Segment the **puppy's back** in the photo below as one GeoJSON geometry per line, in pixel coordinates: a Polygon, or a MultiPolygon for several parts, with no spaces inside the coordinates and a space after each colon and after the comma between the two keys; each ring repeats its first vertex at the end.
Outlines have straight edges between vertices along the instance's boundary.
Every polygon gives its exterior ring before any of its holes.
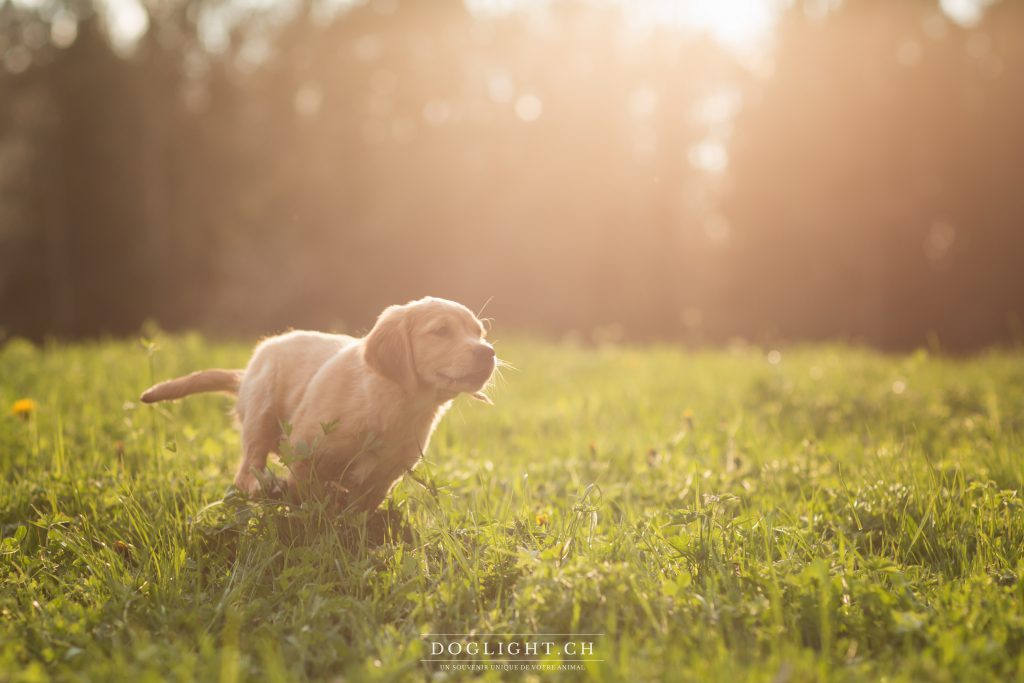
{"type": "Polygon", "coordinates": [[[246,412],[252,410],[271,411],[280,419],[287,420],[291,418],[289,407],[297,406],[303,393],[316,373],[332,356],[359,340],[350,336],[298,330],[262,340],[257,346],[247,366],[241,382],[236,410],[240,419],[244,421],[246,412]]]}

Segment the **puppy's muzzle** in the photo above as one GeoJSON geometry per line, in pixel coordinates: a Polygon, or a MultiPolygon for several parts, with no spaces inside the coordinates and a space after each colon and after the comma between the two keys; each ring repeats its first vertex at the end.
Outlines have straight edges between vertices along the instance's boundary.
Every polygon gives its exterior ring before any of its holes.
{"type": "Polygon", "coordinates": [[[473,352],[474,360],[474,364],[478,371],[473,374],[479,376],[482,381],[486,381],[494,370],[496,366],[496,354],[494,349],[490,344],[484,343],[475,348],[473,352]]]}
{"type": "Polygon", "coordinates": [[[489,366],[493,368],[494,362],[496,355],[494,348],[489,344],[481,344],[474,349],[474,359],[480,367],[489,366]]]}

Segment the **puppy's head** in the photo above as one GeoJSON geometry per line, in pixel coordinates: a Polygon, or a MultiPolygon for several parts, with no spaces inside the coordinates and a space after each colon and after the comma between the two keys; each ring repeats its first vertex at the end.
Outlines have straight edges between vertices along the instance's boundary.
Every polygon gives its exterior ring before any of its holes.
{"type": "Polygon", "coordinates": [[[484,327],[474,314],[463,305],[439,298],[429,297],[403,305],[388,307],[380,316],[366,339],[365,360],[373,370],[401,385],[409,395],[432,390],[444,400],[460,393],[468,393],[481,400],[488,400],[482,393],[496,366],[495,350],[485,339],[484,327]]]}

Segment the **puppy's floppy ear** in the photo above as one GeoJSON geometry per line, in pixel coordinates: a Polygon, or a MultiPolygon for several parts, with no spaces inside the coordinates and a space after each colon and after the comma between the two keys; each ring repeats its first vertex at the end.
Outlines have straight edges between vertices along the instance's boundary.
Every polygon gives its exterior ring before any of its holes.
{"type": "Polygon", "coordinates": [[[410,395],[416,392],[419,384],[412,352],[409,324],[409,312],[402,306],[390,306],[382,312],[366,340],[364,355],[367,364],[376,372],[399,384],[410,395]]]}

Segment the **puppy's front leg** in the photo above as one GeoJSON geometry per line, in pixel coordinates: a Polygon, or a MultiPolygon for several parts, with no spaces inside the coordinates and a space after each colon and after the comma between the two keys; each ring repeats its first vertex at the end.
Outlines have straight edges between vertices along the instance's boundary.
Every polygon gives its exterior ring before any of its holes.
{"type": "Polygon", "coordinates": [[[287,485],[290,499],[295,502],[299,502],[309,494],[310,490],[319,488],[319,484],[327,485],[325,491],[330,492],[330,483],[340,480],[345,460],[338,455],[347,451],[347,445],[343,439],[336,439],[334,434],[325,434],[319,422],[315,428],[299,429],[293,432],[290,443],[294,456],[287,464],[289,472],[287,485]]]}
{"type": "Polygon", "coordinates": [[[358,491],[353,491],[351,495],[354,508],[370,512],[377,509],[383,502],[394,486],[409,469],[405,464],[400,464],[374,471],[364,483],[364,487],[358,491]]]}

